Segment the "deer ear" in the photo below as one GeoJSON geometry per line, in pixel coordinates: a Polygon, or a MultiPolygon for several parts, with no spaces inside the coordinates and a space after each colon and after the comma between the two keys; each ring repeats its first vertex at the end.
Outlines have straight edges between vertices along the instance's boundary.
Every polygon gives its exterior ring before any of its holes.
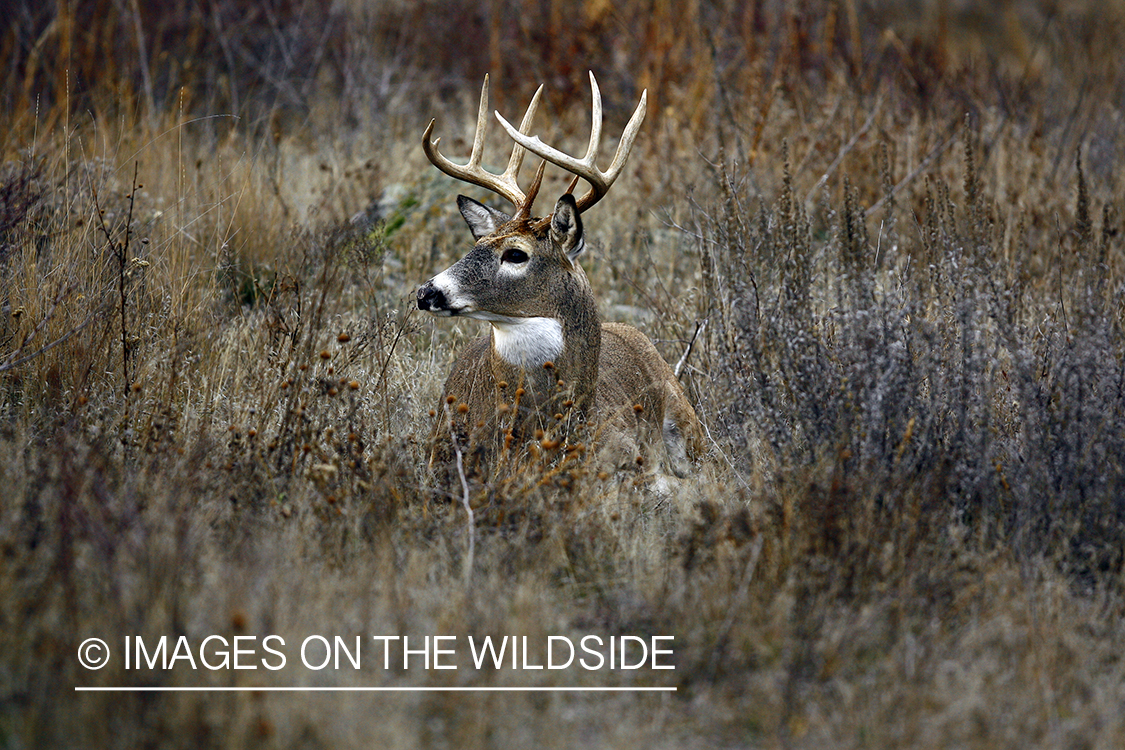
{"type": "Polygon", "coordinates": [[[460,212],[467,223],[475,239],[479,240],[495,232],[500,225],[510,220],[510,216],[500,211],[487,206],[463,195],[458,195],[457,201],[460,212]]]}
{"type": "Polygon", "coordinates": [[[568,256],[571,262],[575,262],[585,249],[582,223],[577,208],[575,200],[572,194],[568,193],[558,199],[551,218],[550,233],[552,243],[568,256]]]}

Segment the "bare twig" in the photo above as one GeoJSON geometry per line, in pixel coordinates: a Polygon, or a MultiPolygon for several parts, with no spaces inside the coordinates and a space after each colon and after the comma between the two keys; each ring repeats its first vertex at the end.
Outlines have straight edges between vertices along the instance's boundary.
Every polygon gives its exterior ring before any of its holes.
{"type": "Polygon", "coordinates": [[[695,331],[686,348],[685,351],[677,363],[674,368],[674,376],[678,379],[682,370],[686,363],[690,355],[696,340],[707,323],[707,318],[701,321],[697,321],[695,331]]]}
{"type": "Polygon", "coordinates": [[[131,388],[131,380],[129,372],[129,347],[126,310],[127,304],[126,277],[126,268],[136,190],[138,189],[137,178],[140,162],[134,162],[134,175],[129,196],[129,209],[126,222],[124,242],[115,242],[111,231],[105,223],[96,188],[91,179],[91,188],[96,216],[101,231],[105,238],[109,248],[118,264],[118,274],[119,310],[120,314],[124,391],[127,398],[131,388]]]}
{"type": "Polygon", "coordinates": [[[376,388],[382,392],[384,404],[384,429],[389,435],[390,429],[390,403],[389,390],[385,381],[387,372],[395,350],[398,344],[408,329],[408,322],[416,308],[408,308],[404,314],[401,310],[395,323],[394,335],[389,346],[386,350],[381,352],[382,358],[380,370],[376,384],[376,388]]]}
{"type": "Polygon", "coordinates": [[[446,404],[445,408],[450,430],[450,435],[453,448],[455,452],[458,474],[462,489],[461,503],[467,514],[467,531],[468,537],[466,559],[464,566],[464,581],[466,586],[471,584],[472,573],[474,560],[476,535],[475,522],[475,515],[470,502],[470,491],[464,469],[463,454],[458,442],[448,404],[446,404]]]}
{"type": "Polygon", "coordinates": [[[882,97],[880,96],[864,124],[840,150],[832,163],[813,187],[809,190],[804,199],[804,204],[808,205],[819,189],[824,185],[839,166],[848,153],[852,151],[858,142],[872,126],[875,118],[882,106],[882,97]]]}
{"type": "Polygon", "coordinates": [[[957,130],[955,129],[946,140],[934,147],[914,170],[895,185],[890,192],[882,197],[865,211],[865,218],[870,216],[882,206],[886,201],[895,196],[922,173],[936,158],[947,150],[957,139],[957,130]]]}
{"type": "Polygon", "coordinates": [[[129,351],[131,347],[128,334],[126,310],[127,304],[126,277],[126,267],[132,230],[132,222],[136,192],[138,188],[137,179],[139,168],[139,162],[134,162],[134,174],[129,195],[129,208],[126,221],[124,242],[115,247],[115,251],[118,261],[118,274],[123,372],[125,383],[126,409],[128,409],[127,402],[132,383],[129,371],[129,351]]]}
{"type": "MultiPolygon", "coordinates": [[[[31,335],[16,349],[12,352],[7,361],[0,362],[0,373],[16,368],[40,356],[68,340],[86,328],[89,324],[98,319],[105,306],[96,309],[89,314],[84,322],[69,331],[32,352],[23,356],[19,356],[26,347],[31,335]]],[[[50,318],[49,314],[35,330],[32,335],[50,318]]]]}

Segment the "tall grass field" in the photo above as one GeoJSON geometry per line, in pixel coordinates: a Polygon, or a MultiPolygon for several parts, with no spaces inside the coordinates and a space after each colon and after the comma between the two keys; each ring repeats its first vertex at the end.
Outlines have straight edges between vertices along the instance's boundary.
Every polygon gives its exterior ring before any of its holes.
{"type": "MultiPolygon", "coordinates": [[[[1125,7],[1121,0],[750,0],[263,0],[11,0],[0,28],[0,750],[40,748],[1120,748],[1125,746],[1125,7]],[[429,463],[449,367],[485,324],[418,312],[414,291],[473,245],[455,204],[459,191],[507,210],[496,197],[437,172],[422,154],[421,135],[432,118],[446,156],[468,159],[483,75],[490,74],[492,105],[511,121],[545,84],[533,133],[571,153],[583,153],[590,128],[589,70],[597,76],[606,110],[602,168],[644,89],[649,109],[629,162],[607,197],[583,217],[589,249],[582,260],[604,319],[637,325],[673,365],[705,429],[706,454],[686,480],[660,481],[645,467],[606,476],[551,454],[485,478],[429,463]]],[[[500,170],[511,146],[493,122],[484,163],[500,170]]],[[[568,177],[549,167],[538,208],[549,212],[568,177]]]]}

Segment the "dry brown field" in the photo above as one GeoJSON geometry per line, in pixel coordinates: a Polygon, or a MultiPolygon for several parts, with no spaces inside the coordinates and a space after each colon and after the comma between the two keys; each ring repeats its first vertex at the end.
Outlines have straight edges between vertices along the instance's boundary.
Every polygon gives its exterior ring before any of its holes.
{"type": "MultiPolygon", "coordinates": [[[[0,750],[32,748],[1125,748],[1125,3],[1088,0],[790,0],[490,0],[207,0],[11,0],[0,32],[0,750]],[[657,487],[643,471],[602,478],[557,456],[461,489],[426,464],[443,382],[457,351],[481,330],[479,321],[431,318],[415,309],[414,289],[471,247],[454,198],[469,189],[431,168],[419,145],[431,117],[448,155],[466,157],[482,76],[491,74],[494,106],[513,120],[540,83],[546,84],[536,133],[579,152],[589,128],[588,69],[597,75],[606,105],[606,142],[619,135],[643,88],[650,107],[629,165],[609,195],[586,216],[588,272],[604,318],[638,325],[673,364],[695,339],[681,378],[706,430],[708,455],[691,478],[657,487]],[[590,637],[668,649],[637,667],[540,669],[547,647],[590,637]],[[528,644],[527,662],[475,665],[473,646],[508,635],[528,644]],[[320,636],[362,652],[362,661],[323,665],[320,636]],[[90,637],[106,641],[111,657],[102,669],[84,668],[90,637]]],[[[564,190],[564,175],[548,170],[540,210],[564,190]]],[[[507,153],[494,126],[488,153],[507,153]]]]}

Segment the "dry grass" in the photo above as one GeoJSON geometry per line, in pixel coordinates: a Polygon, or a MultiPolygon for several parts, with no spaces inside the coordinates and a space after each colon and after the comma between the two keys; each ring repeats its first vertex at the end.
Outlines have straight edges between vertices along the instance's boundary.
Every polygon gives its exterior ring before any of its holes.
{"type": "Polygon", "coordinates": [[[1,47],[0,102],[0,747],[656,746],[677,747],[1119,747],[1125,744],[1125,532],[1125,252],[1121,230],[1124,7],[1119,3],[925,4],[908,16],[893,2],[770,3],[560,2],[437,3],[215,2],[17,4],[1,47]],[[586,266],[606,317],[640,324],[672,362],[705,319],[684,380],[712,439],[712,461],[670,494],[574,471],[527,471],[469,488],[476,526],[468,528],[459,485],[445,486],[426,470],[431,419],[450,360],[478,325],[426,319],[412,310],[414,287],[464,252],[469,238],[453,206],[458,186],[428,167],[416,143],[429,116],[437,117],[446,153],[463,153],[481,74],[490,69],[502,112],[514,112],[540,81],[548,83],[544,134],[569,146],[586,131],[585,68],[598,73],[613,131],[647,85],[651,111],[627,173],[587,222],[593,248],[586,266]],[[467,636],[675,635],[675,671],[473,671],[467,636]],[[290,663],[283,671],[125,670],[120,653],[100,672],[79,667],[77,646],[86,638],[210,636],[283,636],[290,663]],[[307,635],[457,635],[458,671],[385,669],[366,646],[363,669],[311,671],[297,665],[297,644],[307,635]],[[74,686],[674,685],[676,694],[74,693],[74,686]]]}

